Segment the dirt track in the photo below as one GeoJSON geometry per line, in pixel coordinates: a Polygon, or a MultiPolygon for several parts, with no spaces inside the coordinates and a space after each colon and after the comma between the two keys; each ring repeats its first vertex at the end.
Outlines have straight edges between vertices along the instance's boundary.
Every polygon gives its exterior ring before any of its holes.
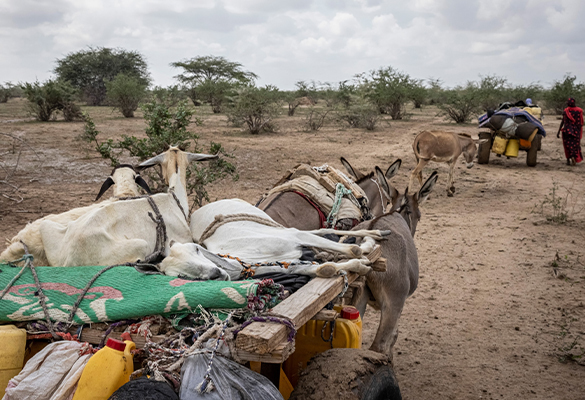
{"type": "MultiPolygon", "coordinates": [[[[555,137],[559,122],[554,116],[546,116],[544,125],[549,134],[543,142],[536,168],[527,168],[523,151],[518,159],[492,158],[489,165],[477,165],[468,171],[461,160],[456,169],[456,192],[453,198],[446,197],[446,165],[431,164],[423,172],[426,177],[434,168],[440,172],[439,182],[429,201],[422,206],[423,215],[415,238],[421,265],[419,288],[405,305],[394,358],[395,368],[404,399],[585,399],[585,367],[572,361],[564,362],[568,354],[579,355],[585,351],[585,251],[583,165],[566,167],[561,144],[555,137]],[[549,195],[554,183],[568,202],[569,222],[558,224],[549,223],[540,207],[549,195]],[[555,263],[566,278],[555,279],[552,264],[556,253],[560,259],[555,263]]],[[[358,169],[369,172],[376,164],[385,169],[397,158],[403,158],[402,169],[392,182],[400,191],[404,189],[414,164],[411,145],[414,135],[424,129],[446,130],[477,134],[475,125],[455,126],[436,117],[433,108],[414,112],[411,120],[382,122],[377,130],[370,132],[330,125],[317,133],[299,131],[303,112],[293,118],[281,117],[279,133],[251,136],[227,126],[223,116],[204,115],[205,125],[192,128],[201,135],[201,143],[220,142],[233,153],[240,180],[225,180],[210,187],[212,199],[238,197],[253,203],[291,167],[301,162],[316,165],[329,163],[341,168],[339,157],[344,156],[358,169]]],[[[11,183],[21,188],[13,194],[0,182],[0,220],[5,238],[12,238],[26,223],[45,215],[92,203],[101,183],[111,170],[106,161],[80,150],[80,143],[74,140],[84,126],[80,123],[38,123],[27,119],[18,100],[12,100],[7,104],[0,104],[0,161],[14,166],[18,150],[16,142],[1,133],[19,136],[27,143],[11,183]]],[[[145,122],[140,118],[125,119],[105,108],[89,108],[90,112],[103,136],[117,138],[122,134],[143,135],[145,122]]],[[[378,315],[370,309],[365,317],[365,345],[373,339],[378,315]]],[[[0,180],[6,173],[0,169],[0,180]]]]}

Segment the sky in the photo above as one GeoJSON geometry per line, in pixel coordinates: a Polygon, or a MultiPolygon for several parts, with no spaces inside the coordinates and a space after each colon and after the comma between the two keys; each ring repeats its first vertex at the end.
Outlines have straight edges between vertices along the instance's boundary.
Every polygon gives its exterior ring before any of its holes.
{"type": "Polygon", "coordinates": [[[53,77],[56,60],[89,47],[118,48],[141,53],[146,60],[155,85],[168,86],[178,83],[174,78],[182,70],[171,67],[170,63],[204,55],[222,56],[243,65],[243,69],[258,74],[258,85],[272,84],[284,90],[294,89],[297,81],[309,81],[334,83],[351,79],[357,74],[389,66],[418,79],[440,79],[447,88],[489,75],[504,77],[513,85],[541,84],[547,87],[568,73],[575,74],[580,82],[585,81],[585,0],[238,0],[125,0],[109,1],[87,0],[0,0],[0,83],[44,81],[53,77]]]}

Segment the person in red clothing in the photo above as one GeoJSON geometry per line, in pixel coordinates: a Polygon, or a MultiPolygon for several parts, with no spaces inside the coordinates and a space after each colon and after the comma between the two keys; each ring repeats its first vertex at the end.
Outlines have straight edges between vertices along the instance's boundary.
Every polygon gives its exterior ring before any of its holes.
{"type": "Polygon", "coordinates": [[[562,131],[563,146],[567,160],[567,165],[575,165],[583,160],[580,141],[581,141],[583,130],[583,110],[576,106],[575,99],[570,97],[567,101],[567,107],[563,112],[563,117],[556,137],[559,138],[562,131]]]}

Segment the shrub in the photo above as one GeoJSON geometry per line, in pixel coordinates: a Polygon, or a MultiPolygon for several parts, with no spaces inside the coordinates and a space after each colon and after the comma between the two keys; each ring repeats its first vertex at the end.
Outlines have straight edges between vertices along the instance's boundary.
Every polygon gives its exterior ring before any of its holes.
{"type": "Polygon", "coordinates": [[[263,131],[273,131],[277,128],[273,121],[281,112],[280,94],[277,88],[269,85],[265,87],[259,88],[251,85],[247,85],[239,88],[226,111],[229,122],[236,126],[245,126],[250,134],[258,134],[263,131]]]}
{"type": "MultiPolygon", "coordinates": [[[[179,102],[176,108],[171,109],[168,104],[154,99],[142,105],[142,108],[147,125],[145,138],[123,135],[122,139],[115,141],[110,139],[101,143],[98,139],[99,133],[90,117],[86,115],[84,132],[80,135],[80,139],[92,144],[97,152],[104,158],[109,160],[112,166],[119,164],[119,158],[124,154],[138,158],[138,161],[143,161],[167,150],[171,145],[176,146],[185,151],[203,152],[198,143],[198,135],[187,130],[193,115],[193,110],[187,107],[187,101],[179,102]]],[[[194,203],[201,206],[204,201],[209,201],[209,196],[205,186],[212,182],[230,175],[236,180],[235,167],[224,158],[220,158],[206,163],[195,163],[190,165],[187,171],[187,190],[189,195],[195,194],[194,203]]],[[[166,189],[160,168],[152,168],[143,172],[153,192],[160,192],[166,189]]],[[[219,143],[211,142],[208,153],[213,154],[220,154],[228,158],[232,157],[219,143]]],[[[195,123],[200,123],[200,119],[195,119],[195,123]]]]}
{"type": "Polygon", "coordinates": [[[0,103],[6,103],[12,96],[13,98],[13,92],[14,86],[10,83],[9,82],[4,84],[4,85],[0,84],[0,103]]]}
{"type": "Polygon", "coordinates": [[[309,112],[306,116],[303,121],[303,127],[305,131],[316,131],[322,128],[325,123],[326,123],[328,119],[328,115],[329,115],[331,111],[330,107],[324,110],[315,108],[316,107],[310,106],[309,112]]]}
{"type": "Polygon", "coordinates": [[[54,112],[66,110],[64,114],[69,122],[71,117],[76,115],[79,109],[74,103],[76,91],[71,85],[66,82],[55,80],[49,80],[42,84],[38,82],[20,84],[28,101],[28,108],[30,113],[39,121],[48,121],[55,118],[54,112]]]}
{"type": "Polygon", "coordinates": [[[481,111],[481,94],[477,85],[475,82],[468,82],[465,87],[459,86],[453,89],[443,91],[442,95],[439,100],[438,107],[440,111],[439,115],[445,116],[457,123],[464,123],[469,121],[473,116],[481,111]]]}
{"type": "Polygon", "coordinates": [[[119,110],[125,118],[130,118],[134,117],[134,113],[140,102],[146,95],[146,85],[139,79],[123,74],[118,74],[114,79],[106,83],[107,93],[107,97],[109,104],[119,110]]]}
{"type": "Polygon", "coordinates": [[[567,99],[571,97],[575,98],[578,106],[583,107],[585,104],[585,84],[576,82],[576,76],[572,76],[568,74],[564,76],[563,81],[555,81],[550,90],[544,92],[544,100],[545,98],[547,108],[552,110],[557,114],[561,114],[566,106],[567,99]]]}
{"type": "Polygon", "coordinates": [[[369,130],[374,130],[380,118],[380,113],[377,105],[372,104],[362,97],[353,96],[352,104],[347,107],[340,108],[337,112],[337,116],[338,120],[348,123],[351,128],[359,128],[369,130]]]}
{"type": "Polygon", "coordinates": [[[179,102],[188,98],[186,91],[177,85],[172,85],[165,88],[161,86],[156,86],[150,90],[150,94],[151,98],[159,102],[163,102],[171,107],[176,106],[179,102]]]}

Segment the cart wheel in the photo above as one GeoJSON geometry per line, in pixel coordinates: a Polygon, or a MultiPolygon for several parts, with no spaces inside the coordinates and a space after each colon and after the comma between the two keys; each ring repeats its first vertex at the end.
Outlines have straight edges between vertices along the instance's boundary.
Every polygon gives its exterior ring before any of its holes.
{"type": "Polygon", "coordinates": [[[395,400],[402,400],[401,393],[393,371],[390,366],[383,366],[378,369],[372,377],[368,385],[361,398],[361,400],[380,400],[384,399],[395,400]]]}
{"type": "Polygon", "coordinates": [[[347,348],[336,348],[328,350],[313,357],[306,368],[302,371],[297,385],[291,395],[290,400],[317,400],[335,398],[356,398],[362,400],[376,400],[380,399],[401,400],[400,390],[389,360],[388,356],[370,350],[347,348]]]}
{"type": "Polygon", "coordinates": [[[478,164],[488,164],[489,162],[490,155],[493,138],[490,132],[480,132],[479,135],[480,140],[484,139],[488,139],[488,141],[484,143],[479,144],[477,152],[478,152],[478,164]]]}
{"type": "Polygon", "coordinates": [[[527,150],[527,155],[526,162],[527,166],[532,167],[536,166],[537,162],[537,153],[540,146],[541,139],[541,135],[540,134],[536,134],[533,140],[532,140],[530,149],[527,150]]]}

